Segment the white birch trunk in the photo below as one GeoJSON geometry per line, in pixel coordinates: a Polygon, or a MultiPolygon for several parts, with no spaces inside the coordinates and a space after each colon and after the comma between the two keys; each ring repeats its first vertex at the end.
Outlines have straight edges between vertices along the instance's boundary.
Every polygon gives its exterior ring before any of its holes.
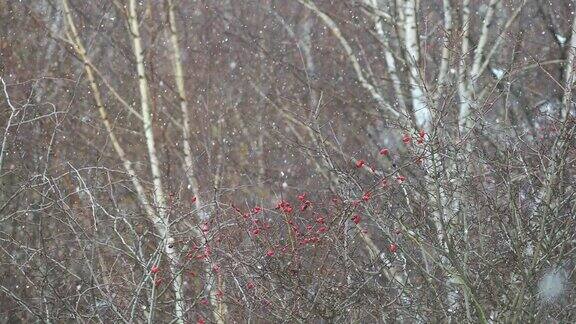
{"type": "Polygon", "coordinates": [[[135,0],[129,0],[128,7],[128,22],[133,45],[133,50],[136,61],[139,88],[141,100],[141,112],[147,148],[153,180],[154,192],[154,201],[160,217],[161,224],[156,224],[164,246],[165,251],[170,261],[170,267],[174,278],[172,285],[175,296],[175,314],[177,323],[184,323],[184,305],[182,280],[177,253],[174,245],[175,241],[171,236],[169,227],[169,223],[166,200],[162,183],[162,176],[153,133],[153,117],[150,107],[149,88],[145,70],[143,50],[142,46],[136,9],[137,4],[135,0]]]}
{"type": "MultiPolygon", "coordinates": [[[[172,46],[174,74],[182,117],[182,130],[183,136],[182,143],[184,155],[184,170],[191,189],[195,197],[199,212],[197,214],[199,223],[202,223],[208,220],[209,214],[202,210],[204,201],[201,196],[199,188],[198,181],[194,172],[194,166],[190,142],[190,119],[187,94],[185,88],[184,78],[180,48],[178,40],[178,31],[176,22],[174,5],[172,0],[168,0],[168,15],[170,31],[170,39],[172,46]]],[[[227,318],[227,309],[225,305],[219,301],[216,295],[217,293],[216,279],[212,271],[212,267],[208,259],[204,263],[204,272],[206,277],[205,288],[210,297],[210,301],[213,307],[213,312],[214,320],[218,323],[224,323],[224,319],[227,318]]],[[[206,234],[198,233],[202,246],[207,246],[206,234]]]]}
{"type": "Polygon", "coordinates": [[[450,0],[443,0],[444,22],[444,31],[443,44],[441,58],[441,63],[439,71],[438,82],[439,89],[438,93],[438,97],[442,97],[446,85],[448,80],[448,75],[450,59],[450,37],[452,33],[452,9],[451,5],[450,0]]]}
{"type": "MultiPolygon", "coordinates": [[[[372,18],[374,21],[374,27],[381,43],[382,43],[382,49],[384,53],[384,58],[386,63],[386,67],[391,80],[396,97],[398,101],[398,108],[407,115],[407,110],[405,101],[405,97],[401,86],[401,82],[397,72],[396,61],[394,57],[391,52],[391,48],[390,41],[386,37],[383,25],[379,15],[373,13],[372,18]]],[[[378,5],[378,0],[372,0],[366,3],[378,10],[380,9],[378,5]]]]}
{"type": "Polygon", "coordinates": [[[468,77],[467,63],[465,59],[470,51],[469,39],[470,27],[470,0],[463,0],[462,9],[462,23],[463,25],[461,51],[461,58],[459,63],[458,76],[458,91],[460,99],[459,118],[458,120],[461,136],[466,132],[468,124],[470,107],[472,102],[471,93],[469,92],[468,77]]]}
{"type": "MultiPolygon", "coordinates": [[[[564,121],[572,109],[572,99],[571,90],[574,83],[574,66],[576,54],[576,14],[574,14],[572,25],[572,31],[573,31],[567,50],[568,51],[566,65],[564,71],[564,88],[563,103],[561,113],[562,118],[564,121]]],[[[576,1],[574,1],[573,8],[576,6],[576,1]]]]}
{"type": "Polygon", "coordinates": [[[130,160],[128,158],[124,150],[120,144],[114,132],[111,124],[98,86],[85,49],[80,38],[70,12],[67,0],[62,0],[63,11],[69,28],[69,37],[77,54],[83,62],[84,67],[101,120],[105,127],[113,147],[123,164],[124,168],[128,174],[130,179],[136,190],[138,199],[140,203],[145,210],[148,217],[154,224],[159,222],[156,213],[149,202],[144,188],[139,180],[130,160]]]}
{"type": "MultiPolygon", "coordinates": [[[[490,26],[491,26],[494,13],[496,6],[500,0],[490,0],[486,14],[484,18],[480,36],[479,40],[474,52],[474,57],[470,79],[473,91],[473,86],[479,75],[480,70],[483,57],[484,50],[488,40],[490,26]]],[[[463,55],[467,55],[464,52],[463,55]]]]}
{"type": "Polygon", "coordinates": [[[420,54],[417,24],[416,17],[417,9],[415,0],[404,0],[403,7],[405,20],[404,24],[405,42],[406,52],[407,56],[406,60],[409,68],[410,76],[410,86],[412,105],[413,110],[416,121],[418,127],[427,130],[430,128],[432,120],[431,112],[426,103],[423,79],[420,75],[418,68],[420,58],[420,54]]]}

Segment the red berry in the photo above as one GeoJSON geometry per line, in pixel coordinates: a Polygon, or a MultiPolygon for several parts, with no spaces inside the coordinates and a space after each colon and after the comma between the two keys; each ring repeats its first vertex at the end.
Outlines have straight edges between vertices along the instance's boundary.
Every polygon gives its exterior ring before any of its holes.
{"type": "Polygon", "coordinates": [[[253,289],[255,286],[255,284],[251,281],[250,280],[247,284],[247,289],[253,289]]]}
{"type": "Polygon", "coordinates": [[[272,249],[268,249],[266,253],[267,256],[270,257],[274,256],[275,255],[275,251],[272,249]]]}
{"type": "Polygon", "coordinates": [[[161,279],[163,278],[158,278],[154,281],[154,285],[157,287],[161,284],[163,280],[161,279]]]}
{"type": "Polygon", "coordinates": [[[363,195],[362,199],[365,201],[371,200],[370,199],[372,194],[371,192],[367,192],[363,195]]]}
{"type": "Polygon", "coordinates": [[[209,231],[209,227],[207,223],[204,223],[203,225],[202,223],[201,230],[205,233],[209,231]]]}
{"type": "Polygon", "coordinates": [[[412,139],[410,135],[408,134],[404,134],[402,140],[404,144],[408,144],[410,143],[412,139]]]}
{"type": "Polygon", "coordinates": [[[300,210],[303,211],[305,211],[311,204],[311,202],[307,200],[300,206],[300,210]]]}
{"type": "Polygon", "coordinates": [[[392,253],[396,253],[398,249],[398,246],[396,244],[392,243],[389,246],[389,251],[392,253]]]}
{"type": "Polygon", "coordinates": [[[418,134],[421,139],[425,139],[424,138],[426,134],[426,132],[422,129],[420,129],[418,133],[418,134]]]}
{"type": "Polygon", "coordinates": [[[366,162],[363,160],[357,160],[356,163],[356,168],[360,168],[364,166],[366,162]]]}
{"type": "Polygon", "coordinates": [[[400,184],[404,181],[405,181],[406,178],[404,176],[400,175],[399,174],[396,178],[397,182],[400,184]]]}
{"type": "Polygon", "coordinates": [[[280,209],[285,213],[291,213],[293,209],[289,202],[283,201],[281,201],[277,204],[276,209],[280,209]]]}
{"type": "Polygon", "coordinates": [[[380,150],[380,154],[384,156],[388,155],[389,154],[389,150],[387,148],[383,148],[380,150]]]}
{"type": "Polygon", "coordinates": [[[152,265],[151,272],[153,274],[155,274],[159,272],[159,266],[158,268],[155,264],[153,267],[152,265]]]}
{"type": "Polygon", "coordinates": [[[357,214],[352,217],[352,221],[356,224],[359,224],[361,220],[361,219],[360,215],[357,214]]]}
{"type": "Polygon", "coordinates": [[[259,228],[254,228],[252,231],[253,235],[258,235],[260,231],[259,228]]]}

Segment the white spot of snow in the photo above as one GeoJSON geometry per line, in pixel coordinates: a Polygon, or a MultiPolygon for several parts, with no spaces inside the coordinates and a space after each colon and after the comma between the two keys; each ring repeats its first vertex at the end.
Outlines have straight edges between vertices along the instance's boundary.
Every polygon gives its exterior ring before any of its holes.
{"type": "Polygon", "coordinates": [[[555,34],[556,38],[560,44],[561,45],[563,46],[565,43],[567,39],[563,36],[559,34],[555,34]]]}
{"type": "Polygon", "coordinates": [[[552,302],[558,299],[563,293],[566,289],[567,281],[567,274],[565,270],[561,268],[555,268],[557,269],[552,269],[547,272],[538,283],[538,289],[541,300],[545,302],[552,302]]]}
{"type": "Polygon", "coordinates": [[[498,68],[491,68],[492,73],[493,73],[498,80],[502,79],[505,73],[505,71],[498,68]]]}

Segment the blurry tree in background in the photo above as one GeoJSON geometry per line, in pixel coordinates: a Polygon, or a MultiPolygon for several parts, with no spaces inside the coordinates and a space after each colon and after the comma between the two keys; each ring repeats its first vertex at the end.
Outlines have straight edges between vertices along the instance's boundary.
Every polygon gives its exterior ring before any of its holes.
{"type": "Polygon", "coordinates": [[[164,323],[295,322],[299,323],[476,322],[576,322],[575,284],[576,255],[576,170],[574,85],[576,48],[576,1],[516,0],[293,0],[219,1],[143,0],[53,0],[19,1],[0,0],[0,322],[160,322],[164,323]]]}

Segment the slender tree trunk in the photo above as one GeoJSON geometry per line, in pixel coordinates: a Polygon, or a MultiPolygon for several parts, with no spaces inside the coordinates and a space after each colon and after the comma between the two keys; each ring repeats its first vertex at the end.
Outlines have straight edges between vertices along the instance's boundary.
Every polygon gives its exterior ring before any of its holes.
{"type": "Polygon", "coordinates": [[[420,52],[418,36],[418,29],[416,17],[417,13],[416,0],[404,0],[404,11],[405,21],[404,25],[406,56],[406,63],[409,67],[410,79],[410,87],[413,111],[416,121],[418,127],[424,129],[429,129],[431,125],[432,119],[431,111],[426,102],[424,90],[424,82],[419,70],[420,52]]]}
{"type": "MultiPolygon", "coordinates": [[[[175,8],[172,0],[168,0],[168,19],[170,30],[170,41],[172,45],[172,59],[174,74],[182,117],[182,143],[184,155],[184,170],[190,187],[196,199],[196,203],[198,211],[197,216],[200,223],[205,222],[210,218],[209,213],[204,210],[204,200],[201,194],[195,172],[190,143],[190,126],[191,128],[188,100],[185,88],[183,68],[178,37],[178,32],[175,15],[175,8]]],[[[206,276],[204,285],[206,291],[209,295],[213,310],[214,320],[218,323],[223,323],[227,316],[227,306],[216,297],[218,288],[216,282],[216,278],[213,273],[211,265],[208,259],[204,263],[204,272],[206,276]]],[[[196,234],[201,240],[201,246],[207,246],[206,234],[201,233],[196,234]]]]}
{"type": "Polygon", "coordinates": [[[174,238],[170,235],[169,221],[166,200],[162,183],[162,175],[153,132],[153,118],[150,106],[149,89],[144,62],[144,54],[142,46],[136,9],[137,5],[135,0],[129,0],[128,7],[128,21],[133,47],[133,52],[136,60],[138,80],[141,104],[141,112],[146,143],[153,180],[154,192],[153,196],[155,204],[159,214],[161,223],[156,225],[160,232],[165,251],[170,261],[170,268],[174,277],[172,284],[175,296],[175,314],[177,323],[184,323],[184,307],[182,277],[174,238]]]}

